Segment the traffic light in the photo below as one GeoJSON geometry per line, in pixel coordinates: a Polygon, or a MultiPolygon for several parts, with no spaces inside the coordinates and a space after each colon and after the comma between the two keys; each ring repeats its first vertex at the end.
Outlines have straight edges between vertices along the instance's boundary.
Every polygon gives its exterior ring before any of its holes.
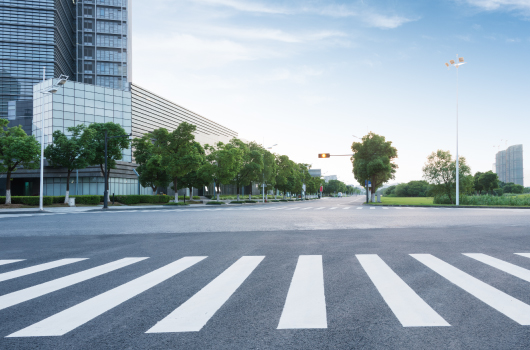
{"type": "Polygon", "coordinates": [[[328,153],[320,153],[319,155],[318,153],[318,158],[329,158],[330,156],[330,154],[328,153]]]}

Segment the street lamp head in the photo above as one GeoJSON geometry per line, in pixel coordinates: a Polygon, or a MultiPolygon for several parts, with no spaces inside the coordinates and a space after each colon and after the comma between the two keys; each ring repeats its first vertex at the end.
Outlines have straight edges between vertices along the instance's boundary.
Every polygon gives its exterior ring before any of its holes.
{"type": "Polygon", "coordinates": [[[449,64],[447,63],[445,63],[446,67],[449,67],[449,64]]]}
{"type": "Polygon", "coordinates": [[[464,62],[464,58],[463,57],[459,57],[458,61],[459,59],[459,62],[464,62]]]}
{"type": "Polygon", "coordinates": [[[61,75],[59,78],[59,80],[57,84],[58,86],[62,86],[63,85],[68,81],[68,76],[64,75],[61,75]]]}
{"type": "Polygon", "coordinates": [[[54,94],[58,92],[58,89],[55,87],[53,87],[48,90],[46,91],[49,93],[50,93],[54,94]]]}
{"type": "Polygon", "coordinates": [[[450,60],[450,64],[453,65],[454,65],[455,61],[454,60],[450,60]]]}

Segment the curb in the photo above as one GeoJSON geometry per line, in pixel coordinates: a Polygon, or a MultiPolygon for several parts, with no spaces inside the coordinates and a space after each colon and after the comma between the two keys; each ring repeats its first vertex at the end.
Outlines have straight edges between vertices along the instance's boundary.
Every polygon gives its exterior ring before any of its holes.
{"type": "Polygon", "coordinates": [[[447,206],[439,205],[401,205],[379,204],[372,204],[362,203],[363,206],[367,206],[388,207],[413,207],[436,208],[452,208],[456,209],[463,208],[467,208],[490,209],[530,209],[530,207],[506,206],[470,206],[466,205],[454,206],[445,205],[447,206]]]}

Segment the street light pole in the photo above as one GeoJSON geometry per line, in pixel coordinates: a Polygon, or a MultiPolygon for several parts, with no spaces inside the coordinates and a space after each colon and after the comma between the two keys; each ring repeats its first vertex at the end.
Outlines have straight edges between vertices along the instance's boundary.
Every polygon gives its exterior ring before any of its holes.
{"type": "Polygon", "coordinates": [[[105,130],[104,148],[105,154],[105,163],[104,172],[105,170],[104,177],[105,188],[104,195],[104,204],[103,209],[108,209],[108,185],[107,178],[108,180],[107,160],[107,143],[109,139],[117,138],[122,137],[128,137],[132,136],[132,133],[125,135],[123,135],[108,137],[108,132],[109,131],[105,130]]]}
{"type": "MultiPolygon", "coordinates": [[[[459,134],[458,126],[459,118],[459,102],[458,93],[459,88],[458,69],[461,65],[465,64],[463,57],[459,57],[456,55],[457,59],[456,62],[453,60],[449,60],[451,65],[455,66],[456,70],[456,206],[459,206],[459,156],[458,152],[459,134]]],[[[449,63],[445,63],[446,67],[450,67],[449,63]]]]}
{"type": "MultiPolygon", "coordinates": [[[[264,204],[265,202],[265,186],[264,169],[262,172],[262,200],[264,204]]],[[[264,148],[266,149],[271,149],[276,146],[278,145],[276,144],[273,145],[269,147],[264,148]]],[[[264,154],[262,154],[263,168],[263,170],[265,166],[264,159],[264,154]]]]}

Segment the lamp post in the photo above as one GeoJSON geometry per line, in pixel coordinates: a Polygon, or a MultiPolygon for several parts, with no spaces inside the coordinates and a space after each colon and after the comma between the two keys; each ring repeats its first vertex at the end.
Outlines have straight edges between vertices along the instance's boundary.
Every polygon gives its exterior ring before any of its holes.
{"type": "MultiPolygon", "coordinates": [[[[44,134],[44,110],[43,112],[44,104],[41,100],[41,109],[40,113],[41,121],[40,125],[41,127],[41,145],[40,168],[40,180],[39,203],[39,210],[43,212],[43,197],[44,183],[43,179],[44,159],[44,143],[45,139],[44,134]]],[[[49,93],[53,94],[57,92],[59,87],[62,87],[68,80],[68,76],[64,75],[61,75],[58,82],[49,88],[45,88],[38,91],[41,95],[41,97],[44,97],[44,93],[49,93]]],[[[43,67],[43,84],[45,81],[45,67],[43,67]]]]}
{"type": "MultiPolygon", "coordinates": [[[[263,203],[265,203],[265,185],[264,170],[262,173],[263,182],[262,180],[262,193],[263,203]]],[[[268,150],[273,148],[274,147],[278,145],[276,144],[274,144],[274,145],[264,148],[268,150]]],[[[264,156],[262,153],[263,167],[265,167],[264,160],[264,156]]]]}
{"type": "Polygon", "coordinates": [[[107,178],[108,180],[107,159],[107,143],[109,139],[117,138],[122,137],[128,137],[132,136],[132,133],[129,134],[116,136],[108,137],[108,132],[109,131],[105,130],[105,143],[104,147],[105,153],[105,169],[104,167],[105,172],[104,177],[105,188],[104,195],[104,205],[103,210],[108,209],[108,185],[107,178]]]}
{"type": "Polygon", "coordinates": [[[465,64],[464,58],[457,55],[457,61],[453,60],[448,61],[451,63],[445,63],[446,67],[450,68],[451,65],[456,68],[456,206],[459,206],[459,166],[458,143],[458,105],[458,69],[461,65],[465,64]]]}

